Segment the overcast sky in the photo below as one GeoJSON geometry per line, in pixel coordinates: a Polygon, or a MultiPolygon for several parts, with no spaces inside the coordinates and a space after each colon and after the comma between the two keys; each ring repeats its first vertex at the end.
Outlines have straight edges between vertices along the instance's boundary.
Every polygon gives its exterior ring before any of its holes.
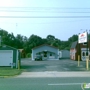
{"type": "Polygon", "coordinates": [[[13,35],[20,34],[28,37],[33,34],[37,35],[43,38],[50,34],[55,36],[55,37],[60,39],[61,40],[66,40],[74,34],[76,34],[80,33],[86,30],[90,30],[90,18],[64,18],[67,16],[90,16],[90,0],[0,0],[0,10],[2,10],[3,8],[1,7],[12,7],[10,8],[5,8],[5,9],[14,11],[15,10],[21,11],[25,11],[28,9],[26,8],[11,8],[14,7],[30,7],[28,8],[30,12],[2,12],[0,11],[0,16],[17,16],[19,18],[2,18],[0,17],[0,28],[1,28],[9,32],[9,33],[13,32],[15,34],[13,35]],[[19,17],[24,16],[28,18],[26,18],[21,18],[19,17]],[[63,18],[55,18],[57,17],[61,17],[64,16],[63,18]],[[45,17],[45,18],[39,18],[40,17],[45,17]],[[89,13],[86,13],[84,12],[88,12],[89,13]],[[35,17],[37,17],[37,18],[33,18],[35,17]],[[77,8],[79,9],[74,9],[77,8]],[[84,9],[87,8],[89,9],[84,9]],[[83,13],[79,13],[82,12],[83,12],[83,13]],[[48,17],[47,19],[46,16],[48,17]],[[33,17],[31,18],[28,17],[33,17]],[[78,13],[75,13],[76,12],[78,13]],[[82,28],[82,31],[81,30],[82,28]]]}

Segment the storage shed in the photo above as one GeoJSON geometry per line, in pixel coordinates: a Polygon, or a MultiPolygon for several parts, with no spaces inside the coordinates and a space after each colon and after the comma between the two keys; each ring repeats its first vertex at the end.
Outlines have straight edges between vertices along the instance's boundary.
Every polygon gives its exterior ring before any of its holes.
{"type": "Polygon", "coordinates": [[[20,53],[18,49],[5,45],[1,45],[3,46],[0,46],[0,66],[11,66],[11,68],[18,68],[18,61],[20,64],[20,53]]]}
{"type": "Polygon", "coordinates": [[[66,50],[63,50],[59,51],[59,59],[70,59],[70,51],[66,50]]]}

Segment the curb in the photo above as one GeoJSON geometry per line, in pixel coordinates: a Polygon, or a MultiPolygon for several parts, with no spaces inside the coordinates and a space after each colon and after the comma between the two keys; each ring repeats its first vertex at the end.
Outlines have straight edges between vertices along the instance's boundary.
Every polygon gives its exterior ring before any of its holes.
{"type": "Polygon", "coordinates": [[[0,78],[9,78],[18,76],[19,75],[16,75],[12,76],[0,76],[0,78]]]}

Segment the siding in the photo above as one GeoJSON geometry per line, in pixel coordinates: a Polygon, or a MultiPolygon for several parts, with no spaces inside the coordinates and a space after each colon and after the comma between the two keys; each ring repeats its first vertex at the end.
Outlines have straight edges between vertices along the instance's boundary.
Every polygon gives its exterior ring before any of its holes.
{"type": "Polygon", "coordinates": [[[58,59],[58,49],[50,46],[44,46],[46,45],[33,49],[32,50],[32,58],[34,61],[34,58],[36,54],[36,53],[45,51],[46,49],[48,51],[47,56],[47,57],[49,60],[50,52],[56,53],[52,55],[55,55],[55,59],[58,59]]]}
{"type": "Polygon", "coordinates": [[[17,49],[15,49],[7,46],[5,47],[0,47],[0,50],[13,50],[13,63],[15,63],[15,66],[13,67],[16,67],[16,63],[17,57],[16,59],[17,53],[17,49]]]}
{"type": "MultiPolygon", "coordinates": [[[[78,48],[78,42],[75,48],[72,48],[71,47],[70,52],[74,49],[76,49],[75,58],[75,60],[78,60],[79,51],[80,53],[80,61],[81,59],[81,48],[87,48],[87,45],[83,45],[83,43],[80,44],[80,48],[78,48]]],[[[88,42],[88,48],[90,48],[90,39],[88,42]]],[[[72,58],[71,57],[73,56],[70,55],[71,60],[72,58]]],[[[89,55],[89,57],[90,57],[90,56],[89,55]]]]}
{"type": "Polygon", "coordinates": [[[70,58],[70,51],[66,50],[63,50],[62,53],[62,58],[70,58]]]}

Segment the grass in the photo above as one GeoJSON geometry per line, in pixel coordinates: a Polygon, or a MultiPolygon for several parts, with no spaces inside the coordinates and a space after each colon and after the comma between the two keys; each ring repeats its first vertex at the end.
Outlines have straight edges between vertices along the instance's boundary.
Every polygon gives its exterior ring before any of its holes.
{"type": "Polygon", "coordinates": [[[9,67],[0,67],[0,76],[13,76],[21,74],[23,70],[22,69],[18,70],[19,69],[13,69],[9,67]]]}

